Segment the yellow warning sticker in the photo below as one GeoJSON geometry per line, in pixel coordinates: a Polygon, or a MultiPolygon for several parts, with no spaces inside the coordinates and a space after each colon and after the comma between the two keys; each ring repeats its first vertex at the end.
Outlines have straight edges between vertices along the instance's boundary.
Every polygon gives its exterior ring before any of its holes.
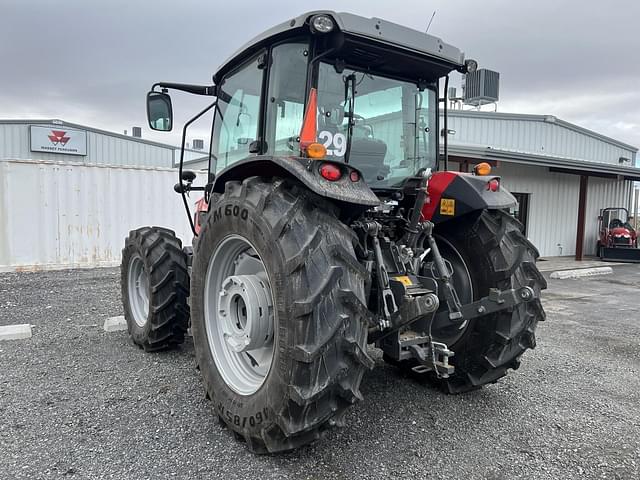
{"type": "Polygon", "coordinates": [[[455,214],[455,201],[454,199],[450,199],[442,198],[440,202],[440,215],[454,216],[455,214]]]}
{"type": "Polygon", "coordinates": [[[406,286],[410,286],[414,284],[412,282],[410,278],[411,277],[406,276],[397,276],[393,278],[406,286]]]}

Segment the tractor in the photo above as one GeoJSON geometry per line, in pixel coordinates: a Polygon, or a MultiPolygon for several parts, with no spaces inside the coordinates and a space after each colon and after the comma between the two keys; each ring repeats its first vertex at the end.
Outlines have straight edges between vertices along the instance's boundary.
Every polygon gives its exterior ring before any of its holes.
{"type": "Polygon", "coordinates": [[[486,163],[477,164],[472,173],[448,172],[446,94],[450,72],[474,72],[478,64],[439,38],[380,19],[327,11],[315,11],[290,19],[257,36],[218,67],[211,84],[197,85],[162,82],[153,85],[146,101],[150,128],[169,132],[174,125],[170,89],[211,98],[206,107],[184,125],[176,191],[181,195],[193,232],[192,247],[184,247],[171,229],[147,226],[130,232],[122,254],[121,283],[125,315],[133,342],[149,352],[181,345],[190,327],[198,370],[217,417],[255,453],[290,451],[317,439],[332,426],[343,425],[347,409],[362,398],[360,386],[365,373],[379,361],[426,379],[449,394],[467,392],[495,382],[519,366],[524,352],[535,347],[535,328],[544,317],[539,294],[547,285],[536,267],[538,252],[522,233],[522,225],[507,212],[517,202],[486,163]],[[207,177],[197,187],[196,174],[183,168],[186,128],[208,111],[213,116],[207,177]],[[202,194],[191,214],[189,192],[202,194]]]}
{"type": "Polygon", "coordinates": [[[635,230],[629,222],[629,214],[628,209],[621,207],[602,209],[598,218],[598,227],[599,237],[597,243],[597,256],[604,261],[640,262],[640,250],[638,246],[637,234],[635,230]]]}

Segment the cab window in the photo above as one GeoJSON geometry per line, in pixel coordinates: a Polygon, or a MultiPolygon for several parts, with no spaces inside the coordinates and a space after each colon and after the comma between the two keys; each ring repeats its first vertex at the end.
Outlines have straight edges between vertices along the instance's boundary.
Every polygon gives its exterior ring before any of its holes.
{"type": "Polygon", "coordinates": [[[213,137],[214,155],[216,159],[216,173],[237,161],[250,157],[250,145],[258,139],[258,129],[260,113],[260,95],[264,70],[259,67],[259,61],[257,57],[226,77],[219,86],[213,137]]]}
{"type": "Polygon", "coordinates": [[[283,44],[276,46],[272,49],[269,85],[266,128],[267,152],[272,155],[299,155],[299,136],[302,125],[305,107],[305,93],[308,57],[308,44],[304,42],[283,44]]]}

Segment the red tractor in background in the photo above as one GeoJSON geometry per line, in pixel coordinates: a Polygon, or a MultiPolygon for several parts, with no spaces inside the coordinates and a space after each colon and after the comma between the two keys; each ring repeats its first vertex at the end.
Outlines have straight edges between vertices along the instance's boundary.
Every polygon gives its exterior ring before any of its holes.
{"type": "Polygon", "coordinates": [[[637,234],[629,222],[629,214],[627,208],[617,207],[615,208],[606,208],[602,210],[598,218],[599,226],[599,237],[597,245],[597,255],[602,261],[640,262],[640,250],[638,249],[637,234]]]}

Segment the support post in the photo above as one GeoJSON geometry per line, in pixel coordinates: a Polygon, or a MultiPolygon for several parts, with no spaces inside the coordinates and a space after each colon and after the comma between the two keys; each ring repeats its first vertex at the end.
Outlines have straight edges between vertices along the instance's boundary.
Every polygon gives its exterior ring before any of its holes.
{"type": "Polygon", "coordinates": [[[634,193],[633,198],[633,206],[634,224],[634,228],[637,232],[638,228],[638,217],[640,213],[638,208],[639,204],[640,190],[635,188],[635,187],[632,183],[632,188],[634,193]]]}
{"type": "Polygon", "coordinates": [[[581,175],[580,180],[580,185],[578,209],[577,233],[576,237],[575,258],[576,261],[583,261],[583,250],[585,230],[586,209],[588,182],[588,175],[581,175]]]}

